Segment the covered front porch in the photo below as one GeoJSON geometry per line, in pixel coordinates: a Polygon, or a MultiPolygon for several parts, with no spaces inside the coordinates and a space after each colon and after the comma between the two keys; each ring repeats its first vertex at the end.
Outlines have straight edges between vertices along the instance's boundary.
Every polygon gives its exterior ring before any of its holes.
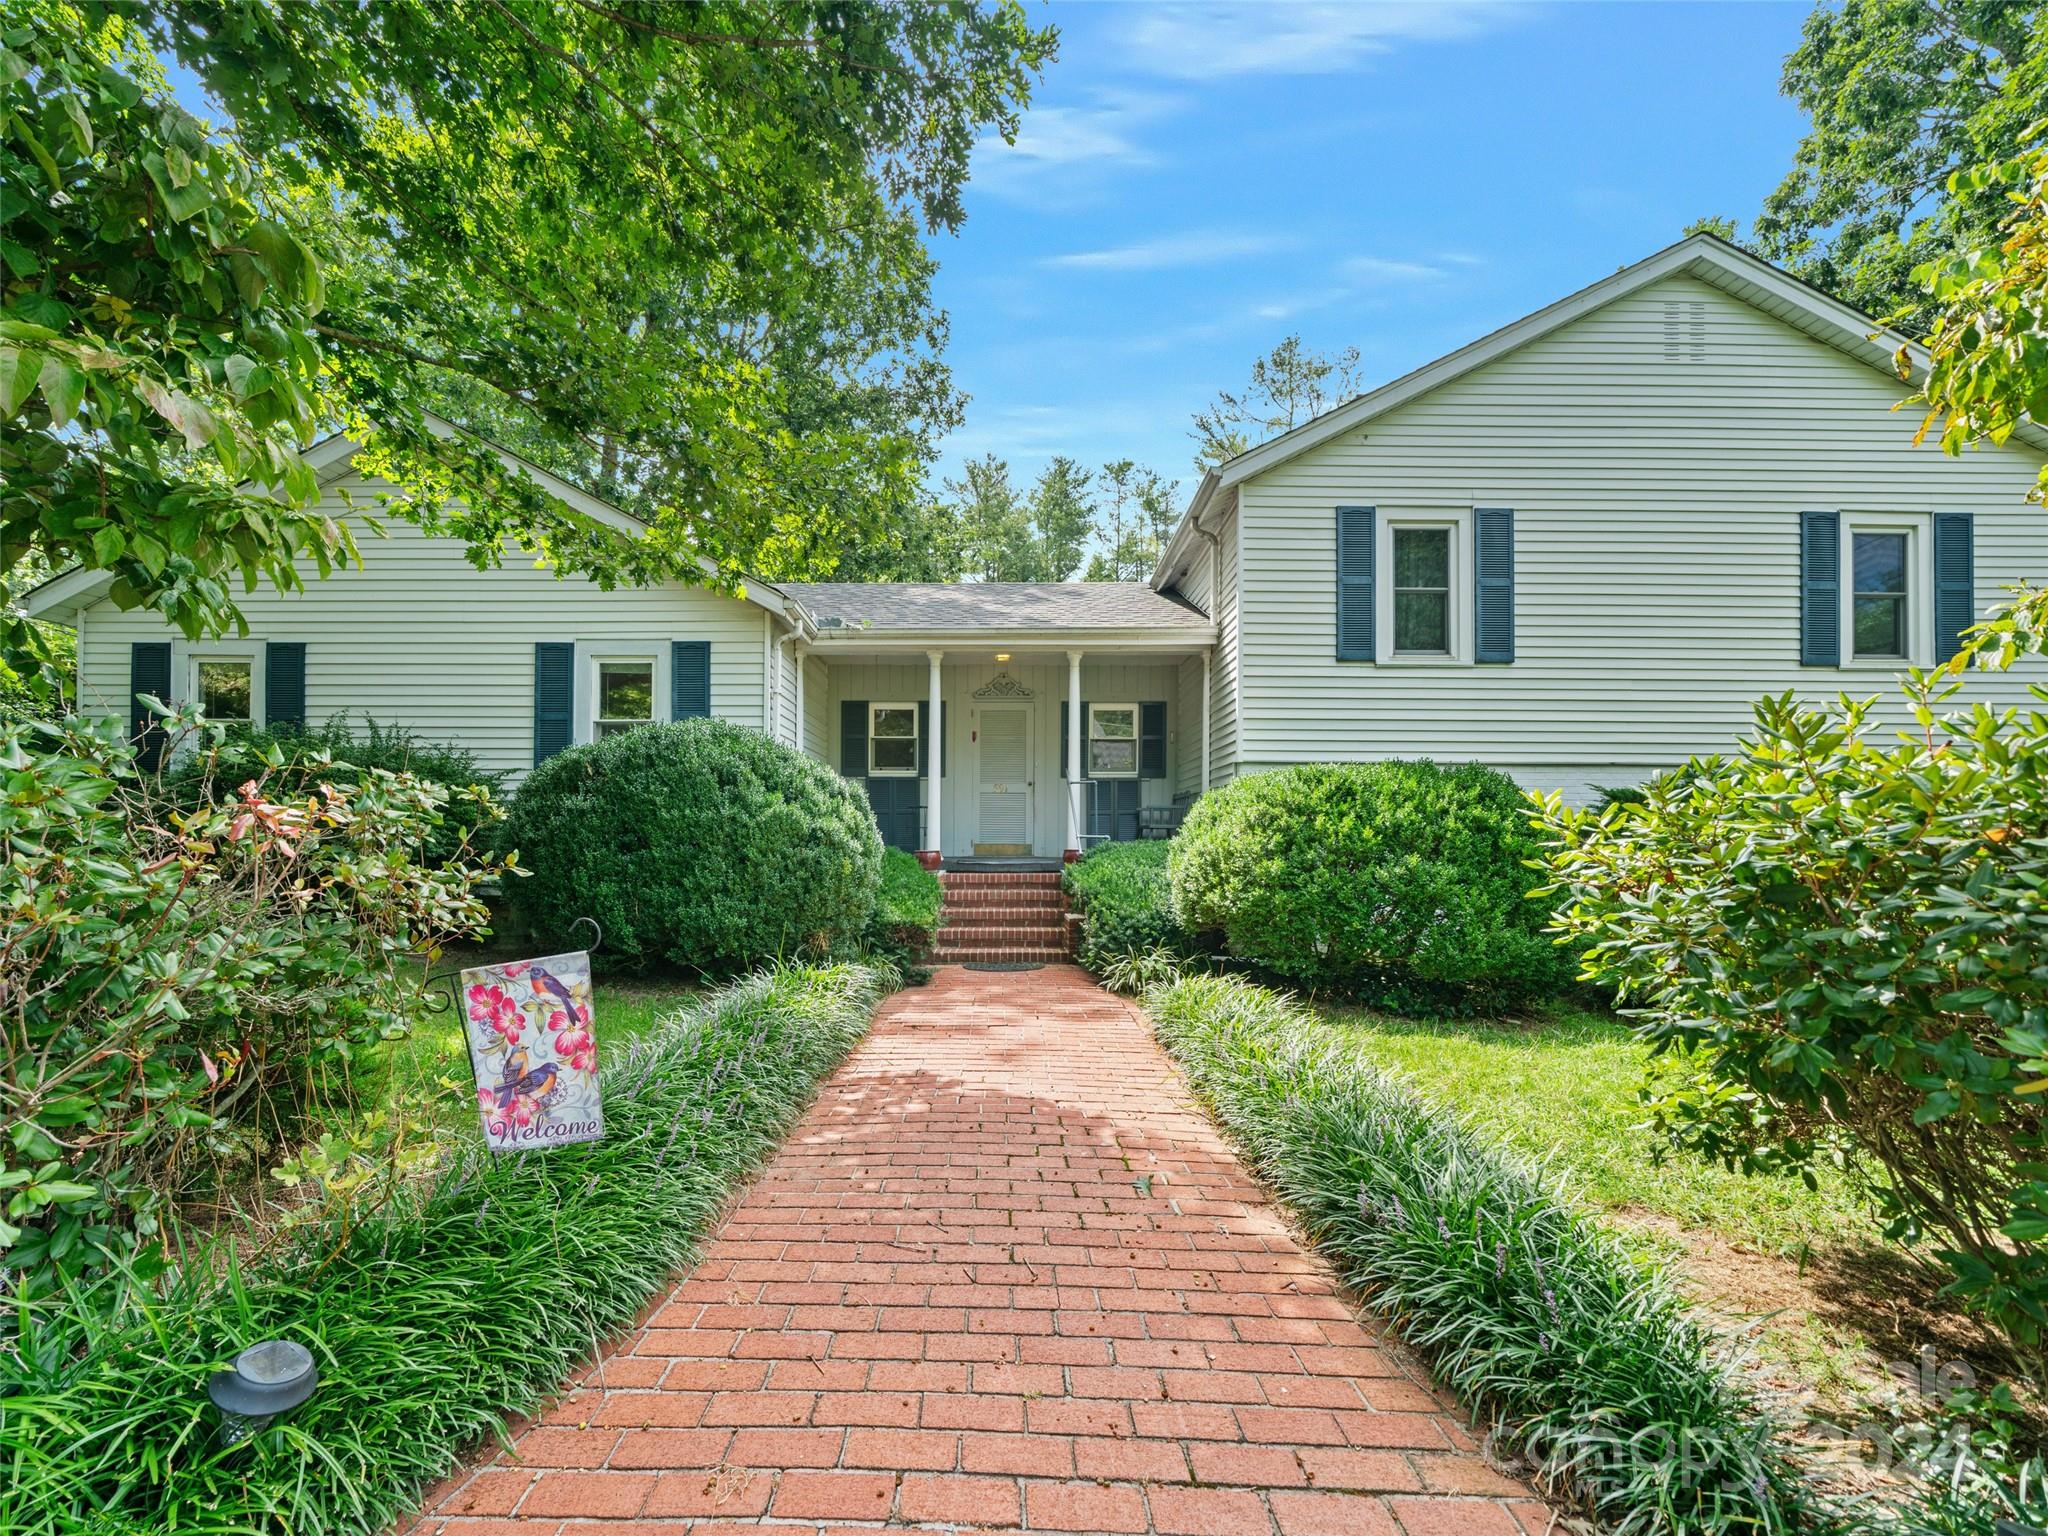
{"type": "Polygon", "coordinates": [[[845,653],[836,647],[812,651],[806,682],[820,694],[818,709],[807,703],[807,747],[846,776],[864,782],[885,840],[890,845],[949,860],[1073,857],[1095,841],[1136,839],[1145,809],[1187,804],[1205,781],[1207,653],[1143,649],[1093,655],[1082,649],[1050,651],[1019,640],[1011,648],[845,653]]]}
{"type": "Polygon", "coordinates": [[[797,584],[785,588],[806,618],[794,643],[799,745],[865,787],[886,843],[937,864],[943,859],[1073,858],[1096,841],[1138,838],[1145,815],[1192,802],[1208,782],[1214,626],[1200,609],[1140,584],[797,584]]]}

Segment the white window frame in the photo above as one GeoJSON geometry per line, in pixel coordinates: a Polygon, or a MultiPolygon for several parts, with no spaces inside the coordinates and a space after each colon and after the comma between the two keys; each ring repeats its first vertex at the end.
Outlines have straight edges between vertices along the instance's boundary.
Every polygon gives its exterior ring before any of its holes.
{"type": "MultiPolygon", "coordinates": [[[[185,654],[182,661],[182,703],[197,708],[201,703],[200,672],[203,663],[230,662],[248,665],[250,673],[250,717],[246,724],[252,728],[262,728],[266,719],[264,647],[260,644],[206,642],[193,645],[185,654]]],[[[209,716],[209,723],[242,724],[246,722],[214,722],[209,716]]]]}
{"type": "MultiPolygon", "coordinates": [[[[1087,777],[1102,780],[1139,778],[1142,767],[1142,720],[1139,705],[1133,702],[1089,703],[1084,724],[1085,729],[1083,766],[1087,777]],[[1132,723],[1132,768],[1128,771],[1097,771],[1093,762],[1092,744],[1096,737],[1093,726],[1097,711],[1129,711],[1132,723]]],[[[1102,738],[1113,741],[1122,738],[1102,738]]]]}
{"type": "Polygon", "coordinates": [[[1474,656],[1471,509],[1381,510],[1374,554],[1376,654],[1379,665],[1408,666],[1470,665],[1474,656]],[[1397,652],[1395,647],[1394,596],[1394,548],[1396,529],[1448,529],[1450,536],[1447,650],[1443,652],[1397,652]]]}
{"type": "Polygon", "coordinates": [[[1891,672],[1932,665],[1932,613],[1933,573],[1931,513],[1842,512],[1840,516],[1840,652],[1844,666],[1891,672]],[[1859,533],[1903,534],[1907,538],[1904,654],[1857,656],[1854,646],[1854,538],[1859,533]]]}
{"type": "Polygon", "coordinates": [[[916,702],[882,701],[869,703],[867,742],[867,773],[869,777],[920,777],[927,770],[924,755],[927,746],[919,716],[919,706],[916,702]],[[875,722],[877,713],[884,710],[900,710],[909,712],[913,726],[912,740],[914,744],[913,764],[910,768],[878,767],[875,760],[875,722]]]}
{"type": "Polygon", "coordinates": [[[669,678],[669,644],[666,640],[577,642],[577,683],[575,739],[579,745],[596,741],[600,695],[599,683],[602,665],[624,663],[652,666],[653,690],[649,723],[662,723],[671,719],[672,701],[669,678]]]}

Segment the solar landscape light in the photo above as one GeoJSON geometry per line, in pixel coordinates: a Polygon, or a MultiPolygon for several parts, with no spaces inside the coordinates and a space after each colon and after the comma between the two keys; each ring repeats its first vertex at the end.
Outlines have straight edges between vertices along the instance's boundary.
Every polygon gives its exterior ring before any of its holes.
{"type": "Polygon", "coordinates": [[[259,1432],[276,1418],[299,1407],[311,1397],[319,1384],[312,1354],[303,1346],[290,1340],[271,1339],[248,1346],[237,1355],[230,1369],[214,1373],[208,1381],[208,1396],[221,1414],[220,1440],[224,1446],[233,1446],[259,1432]]]}

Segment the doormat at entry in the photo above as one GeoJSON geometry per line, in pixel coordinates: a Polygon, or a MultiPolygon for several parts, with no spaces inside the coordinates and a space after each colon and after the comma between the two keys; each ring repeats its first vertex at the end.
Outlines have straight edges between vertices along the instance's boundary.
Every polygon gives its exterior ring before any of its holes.
{"type": "Polygon", "coordinates": [[[995,972],[1012,972],[1031,971],[1043,968],[1043,962],[1018,961],[1020,962],[965,962],[962,968],[972,971],[995,972]]]}

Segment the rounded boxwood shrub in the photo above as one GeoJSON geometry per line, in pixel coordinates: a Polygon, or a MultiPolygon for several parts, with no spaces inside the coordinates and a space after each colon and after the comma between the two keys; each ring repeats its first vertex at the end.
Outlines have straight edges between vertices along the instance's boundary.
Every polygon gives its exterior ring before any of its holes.
{"type": "Polygon", "coordinates": [[[1176,914],[1190,929],[1219,932],[1231,953],[1296,982],[1347,991],[1383,1006],[1402,1009],[1491,1011],[1514,1008],[1563,988],[1575,966],[1546,933],[1547,909],[1526,896],[1540,879],[1525,863],[1543,851],[1528,821],[1528,802],[1509,777],[1477,764],[1389,761],[1346,765],[1308,765],[1243,777],[1199,800],[1171,845],[1170,874],[1176,914]]]}
{"type": "Polygon", "coordinates": [[[1113,963],[1135,954],[1161,949],[1190,957],[1202,947],[1180,924],[1174,912],[1168,875],[1170,842],[1156,840],[1101,844],[1064,870],[1062,884],[1075,910],[1082,914],[1076,957],[1082,965],[1099,974],[1113,963]]]}
{"type": "Polygon", "coordinates": [[[727,974],[773,957],[851,950],[874,910],[883,851],[873,815],[861,791],[810,757],[748,728],[702,718],[641,727],[558,753],[535,768],[516,793],[502,836],[530,874],[507,881],[512,916],[544,944],[581,945],[590,937],[575,921],[587,915],[603,927],[597,964],[616,972],[663,963],[708,974],[727,974]]]}

